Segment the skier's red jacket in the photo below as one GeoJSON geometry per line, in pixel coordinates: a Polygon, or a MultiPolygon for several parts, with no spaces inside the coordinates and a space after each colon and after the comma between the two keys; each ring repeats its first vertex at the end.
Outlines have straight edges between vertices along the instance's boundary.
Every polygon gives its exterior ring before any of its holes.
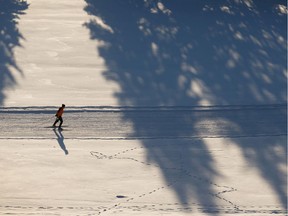
{"type": "Polygon", "coordinates": [[[62,115],[64,111],[64,107],[60,107],[57,112],[55,116],[59,117],[57,118],[62,117],[62,115]]]}

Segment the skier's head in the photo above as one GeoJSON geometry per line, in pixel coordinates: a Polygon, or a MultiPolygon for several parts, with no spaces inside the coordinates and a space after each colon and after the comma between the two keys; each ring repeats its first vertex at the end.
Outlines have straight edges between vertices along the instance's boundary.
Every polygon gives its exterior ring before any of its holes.
{"type": "Polygon", "coordinates": [[[62,104],[63,109],[65,106],[65,104],[62,104]]]}

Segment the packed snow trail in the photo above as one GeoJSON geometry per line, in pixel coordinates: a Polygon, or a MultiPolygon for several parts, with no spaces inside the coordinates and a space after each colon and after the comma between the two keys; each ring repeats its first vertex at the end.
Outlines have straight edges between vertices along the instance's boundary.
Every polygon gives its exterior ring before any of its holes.
{"type": "MultiPolygon", "coordinates": [[[[286,135],[287,129],[287,106],[283,105],[265,105],[263,106],[238,106],[202,107],[166,107],[138,108],[88,107],[67,107],[64,114],[64,129],[62,135],[67,139],[159,139],[166,138],[171,139],[175,138],[212,137],[242,137],[265,136],[273,136],[286,135]]],[[[20,108],[5,107],[0,109],[0,138],[39,138],[44,139],[57,138],[51,127],[54,121],[54,115],[57,109],[56,107],[32,107],[20,108]]]]}

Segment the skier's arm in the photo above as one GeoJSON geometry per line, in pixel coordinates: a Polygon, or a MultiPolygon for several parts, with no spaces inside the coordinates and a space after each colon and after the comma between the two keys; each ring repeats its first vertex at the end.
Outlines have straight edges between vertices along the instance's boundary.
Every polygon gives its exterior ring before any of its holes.
{"type": "Polygon", "coordinates": [[[57,118],[60,110],[60,109],[61,108],[59,108],[55,115],[57,118]]]}

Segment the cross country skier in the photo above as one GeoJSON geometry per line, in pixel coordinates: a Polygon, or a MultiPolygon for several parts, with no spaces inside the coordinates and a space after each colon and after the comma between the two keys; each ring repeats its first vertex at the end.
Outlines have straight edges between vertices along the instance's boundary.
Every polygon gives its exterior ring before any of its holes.
{"type": "Polygon", "coordinates": [[[53,127],[56,127],[57,122],[60,121],[60,124],[58,128],[61,129],[61,127],[63,123],[62,115],[64,111],[65,105],[66,104],[62,104],[62,107],[59,108],[55,115],[56,117],[56,119],[53,125],[53,127]]]}

